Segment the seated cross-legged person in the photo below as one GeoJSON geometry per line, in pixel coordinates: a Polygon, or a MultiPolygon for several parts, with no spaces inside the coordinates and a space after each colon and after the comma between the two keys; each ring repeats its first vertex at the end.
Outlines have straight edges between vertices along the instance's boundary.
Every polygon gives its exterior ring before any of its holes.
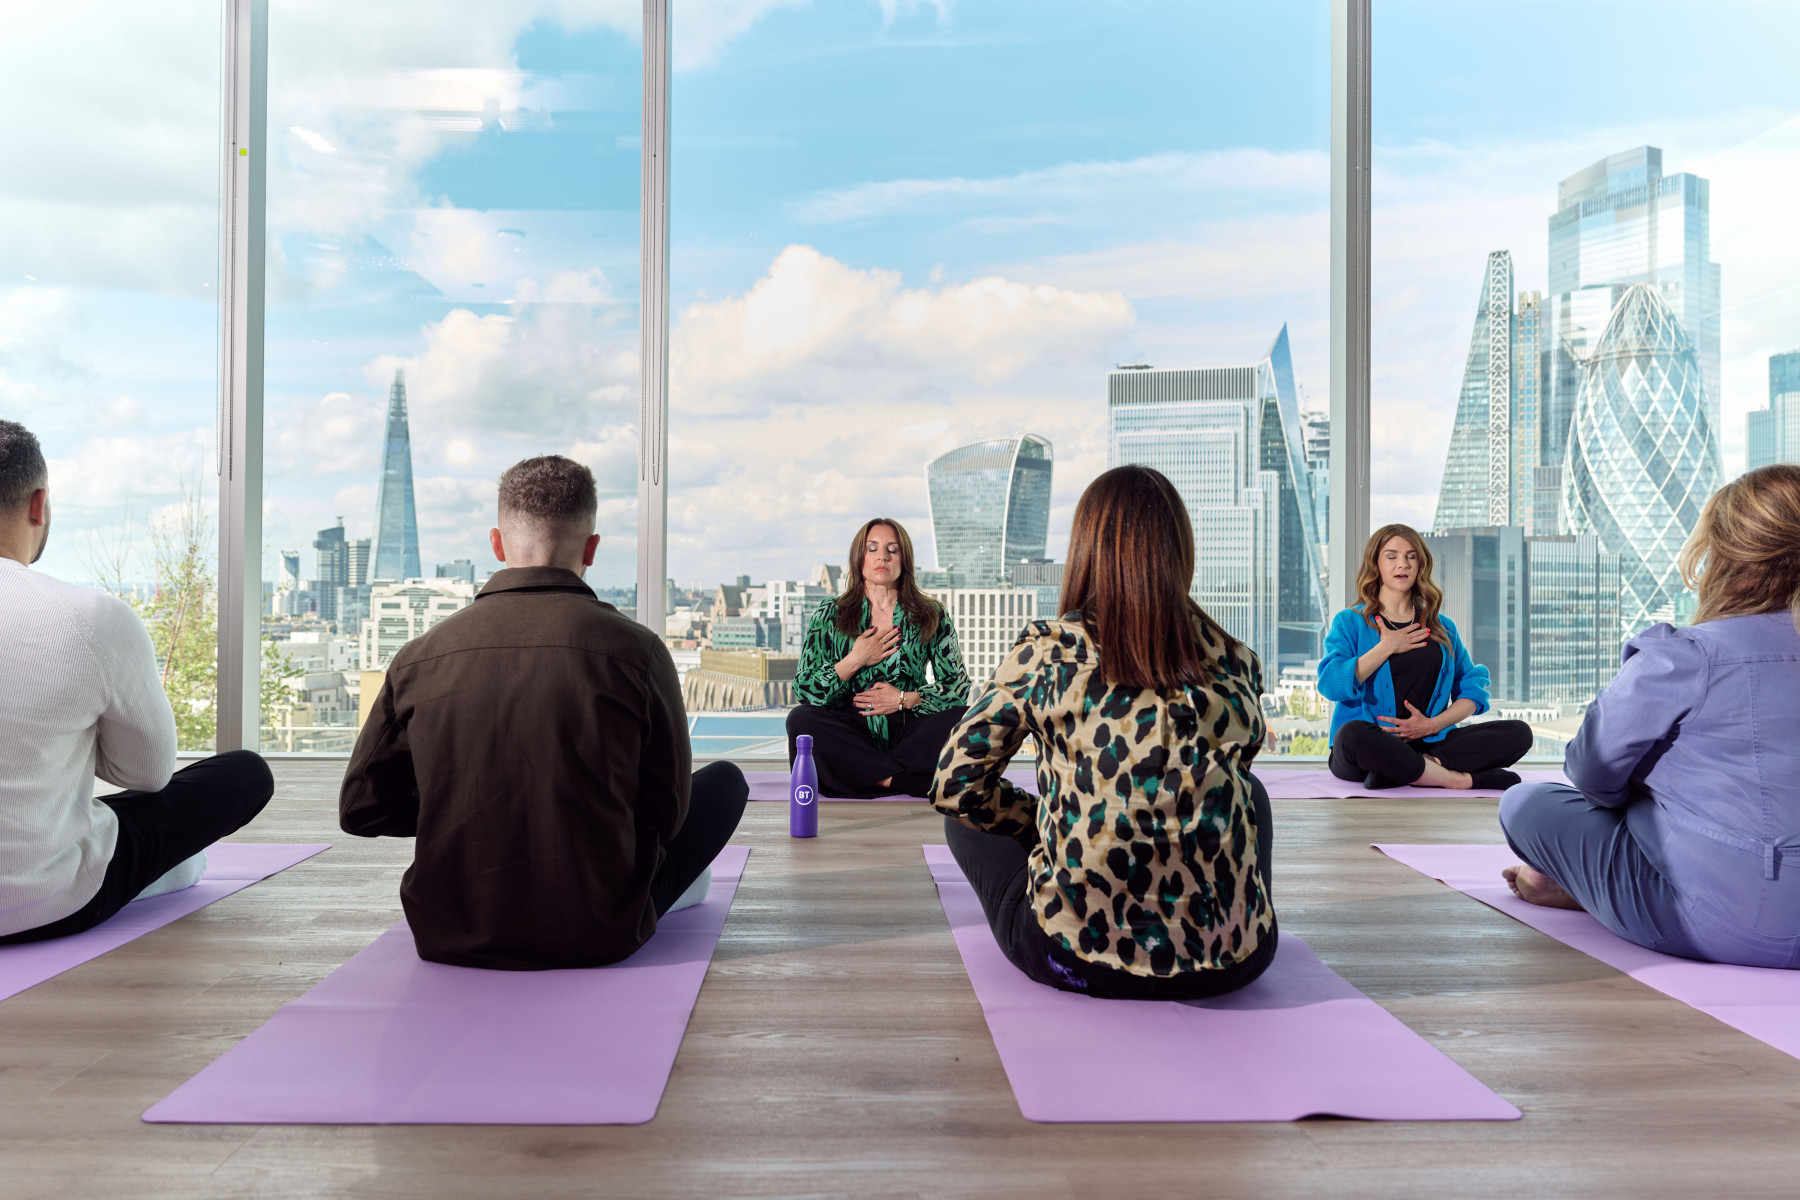
{"type": "Polygon", "coordinates": [[[1441,613],[1443,594],[1432,579],[1432,557],[1421,536],[1408,526],[1393,523],[1377,531],[1367,542],[1356,585],[1362,603],[1335,614],[1318,668],[1318,692],[1334,703],[1329,768],[1336,777],[1374,789],[1413,785],[1456,789],[1508,787],[1520,781],[1510,767],[1530,751],[1534,738],[1528,724],[1515,720],[1497,720],[1464,726],[1458,723],[1489,710],[1487,667],[1472,662],[1454,623],[1441,613]]]}
{"type": "Polygon", "coordinates": [[[1107,998],[1184,1000],[1231,992],[1254,981],[1275,957],[1278,931],[1271,901],[1271,816],[1268,795],[1249,768],[1265,737],[1259,661],[1188,598],[1196,561],[1192,526],[1180,496],[1166,478],[1146,466],[1123,466],[1099,475],[1076,505],[1061,599],[1062,618],[1030,623],[950,739],[932,786],[950,850],[973,887],[1003,953],[1029,978],[1052,987],[1107,998]],[[1016,786],[1002,774],[1028,734],[1037,741],[1039,797],[1016,786]]]}
{"type": "Polygon", "coordinates": [[[414,861],[400,885],[402,903],[421,958],[454,965],[515,970],[594,967],[626,959],[654,935],[659,918],[703,890],[710,865],[736,830],[749,793],[738,767],[717,762],[694,774],[676,666],[659,636],[598,599],[582,578],[598,547],[596,486],[588,467],[556,455],[516,463],[498,481],[498,526],[489,533],[493,552],[505,567],[490,578],[472,604],[410,642],[394,657],[354,751],[340,794],[340,826],[351,835],[415,837],[414,861]]]}
{"type": "Polygon", "coordinates": [[[1525,865],[1504,872],[1517,895],[1533,904],[1584,909],[1620,937],[1659,952],[1700,960],[1773,968],[1800,968],[1800,523],[1800,466],[1776,464],[1743,475],[1710,498],[1682,557],[1682,575],[1698,592],[1698,610],[1690,627],[1655,624],[1626,643],[1621,671],[1590,706],[1566,754],[1565,771],[1575,786],[1535,782],[1511,788],[1500,801],[1499,819],[1510,846],[1525,865]]]}
{"type": "Polygon", "coordinates": [[[176,772],[176,730],[149,635],[136,613],[122,600],[95,589],[72,585],[31,569],[46,547],[51,523],[47,466],[34,435],[16,423],[0,419],[0,944],[40,941],[81,932],[107,920],[135,898],[176,890],[199,882],[206,846],[244,826],[266,806],[274,787],[266,763],[250,751],[214,755],[176,772]],[[98,798],[93,793],[95,776],[128,790],[98,798]]]}
{"type": "Polygon", "coordinates": [[[795,681],[796,706],[786,719],[791,764],[797,735],[811,735],[821,791],[828,796],[859,798],[891,794],[925,795],[945,740],[965,712],[969,686],[951,615],[916,586],[911,540],[902,526],[888,517],[867,521],[853,541],[842,595],[819,603],[808,624],[795,681]]]}

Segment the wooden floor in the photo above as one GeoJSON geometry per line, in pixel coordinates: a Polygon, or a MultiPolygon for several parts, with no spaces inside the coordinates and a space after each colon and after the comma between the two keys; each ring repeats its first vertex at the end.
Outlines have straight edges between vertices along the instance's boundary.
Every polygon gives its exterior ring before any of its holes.
{"type": "Polygon", "coordinates": [[[411,843],[345,838],[334,827],[338,763],[279,762],[277,797],[249,840],[335,842],[331,851],[0,1004],[0,1197],[498,1196],[1221,1197],[1790,1196],[1800,1192],[1800,1063],[1372,852],[1370,841],[1497,841],[1491,799],[1277,801],[1275,896],[1284,929],[1304,937],[1327,963],[1525,1112],[1519,1123],[1364,1123],[1330,1120],[1247,1126],[1034,1125],[1020,1118],[918,849],[942,834],[923,804],[823,804],[817,840],[790,841],[783,806],[754,804],[737,839],[754,850],[656,1119],[644,1126],[575,1128],[148,1126],[138,1115],[398,920],[397,882],[411,843]]]}

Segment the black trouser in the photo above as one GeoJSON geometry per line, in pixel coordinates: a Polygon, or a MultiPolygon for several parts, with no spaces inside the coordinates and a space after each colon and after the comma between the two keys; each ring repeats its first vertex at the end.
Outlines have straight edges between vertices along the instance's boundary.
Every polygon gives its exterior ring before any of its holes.
{"type": "Polygon", "coordinates": [[[665,848],[665,857],[652,880],[650,894],[658,916],[664,915],[720,853],[740,823],[748,797],[748,784],[741,770],[730,762],[715,762],[693,773],[688,813],[679,831],[665,848]]]}
{"type": "Polygon", "coordinates": [[[890,794],[926,795],[947,739],[966,712],[961,707],[924,715],[901,711],[888,718],[893,741],[885,751],[876,745],[864,717],[852,710],[799,705],[790,711],[786,720],[790,767],[795,756],[795,738],[802,734],[811,735],[820,791],[827,797],[867,797],[890,794]],[[884,787],[880,783],[884,778],[892,781],[884,787]]]}
{"type": "MultiPolygon", "coordinates": [[[[1028,864],[1030,847],[1012,837],[974,830],[947,816],[944,829],[950,850],[977,894],[998,944],[1008,960],[1034,981],[1064,990],[1115,999],[1177,1000],[1199,999],[1238,990],[1257,979],[1275,957],[1278,937],[1275,926],[1247,959],[1227,967],[1158,977],[1141,975],[1084,961],[1052,940],[1039,925],[1032,901],[1028,864]]],[[[1272,895],[1272,814],[1265,786],[1251,775],[1260,874],[1265,895],[1272,895]]]]}
{"type": "Polygon", "coordinates": [[[212,756],[176,772],[160,792],[123,791],[100,799],[114,811],[118,825],[117,843],[98,891],[83,907],[55,922],[2,937],[0,944],[42,941],[82,932],[112,917],[144,889],[180,863],[248,824],[269,803],[274,783],[266,762],[252,751],[237,750],[212,756]]]}
{"type": "Polygon", "coordinates": [[[1530,751],[1534,734],[1524,721],[1497,720],[1451,728],[1439,742],[1407,741],[1368,721],[1350,721],[1341,727],[1330,749],[1329,768],[1338,779],[1361,782],[1374,774],[1377,785],[1404,786],[1415,782],[1425,773],[1427,753],[1449,770],[1472,773],[1511,766],[1530,751]]]}

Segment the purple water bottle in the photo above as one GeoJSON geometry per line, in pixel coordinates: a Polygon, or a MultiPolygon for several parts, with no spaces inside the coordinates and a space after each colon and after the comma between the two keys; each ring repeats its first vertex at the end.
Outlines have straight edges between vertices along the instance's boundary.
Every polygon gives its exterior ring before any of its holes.
{"type": "Polygon", "coordinates": [[[790,789],[790,836],[798,838],[811,838],[817,835],[817,774],[813,756],[811,735],[796,736],[796,754],[792,769],[790,789]]]}

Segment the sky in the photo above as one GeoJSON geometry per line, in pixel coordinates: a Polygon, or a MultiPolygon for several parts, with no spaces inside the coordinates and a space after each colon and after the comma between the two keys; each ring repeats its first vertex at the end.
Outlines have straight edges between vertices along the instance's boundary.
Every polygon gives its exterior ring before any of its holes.
{"type": "MultiPolygon", "coordinates": [[[[1328,403],[1328,3],[1239,4],[1203,0],[690,0],[675,7],[671,213],[670,574],[683,584],[805,576],[876,512],[903,520],[932,565],[923,464],[974,439],[1033,431],[1052,440],[1056,461],[1050,551],[1060,554],[1076,497],[1104,464],[1104,373],[1121,361],[1187,368],[1253,364],[1286,324],[1305,405],[1328,403]]],[[[267,574],[279,549],[298,549],[310,575],[316,531],[342,517],[352,538],[371,534],[388,384],[406,372],[425,568],[463,556],[494,568],[485,544],[498,472],[521,456],[559,451],[591,464],[600,483],[602,548],[591,581],[628,586],[635,576],[641,6],[628,0],[271,1],[265,533],[267,574]]],[[[1764,403],[1767,355],[1800,346],[1800,248],[1786,214],[1800,181],[1800,89],[1784,56],[1800,32],[1800,9],[1772,3],[1384,3],[1374,24],[1374,520],[1431,521],[1486,253],[1510,249],[1519,289],[1541,289],[1556,181],[1609,153],[1646,143],[1713,183],[1712,257],[1722,265],[1726,465],[1742,466],[1743,412],[1764,403]]],[[[58,522],[46,570],[86,579],[90,541],[136,530],[189,489],[214,498],[217,4],[175,0],[155,10],[13,0],[0,17],[0,99],[35,118],[0,126],[0,200],[0,412],[38,430],[50,456],[58,522]]]]}

